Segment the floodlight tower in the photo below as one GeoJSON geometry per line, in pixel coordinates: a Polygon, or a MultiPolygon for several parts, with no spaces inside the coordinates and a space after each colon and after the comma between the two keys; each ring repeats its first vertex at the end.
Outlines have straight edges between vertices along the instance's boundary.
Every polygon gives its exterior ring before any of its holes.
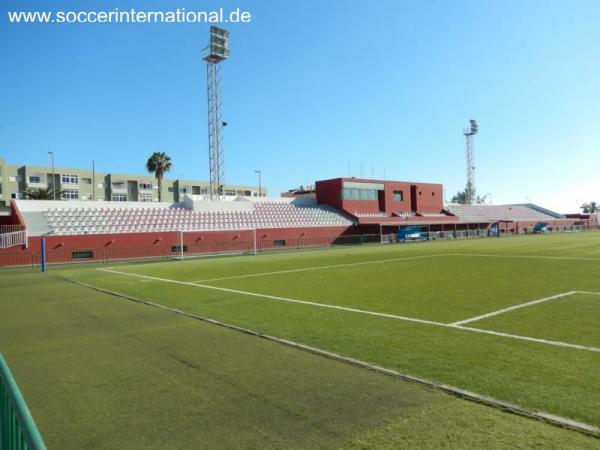
{"type": "Polygon", "coordinates": [[[478,123],[471,118],[469,128],[462,130],[465,137],[466,157],[466,175],[467,181],[465,190],[466,200],[466,204],[472,204],[474,199],[475,189],[475,173],[474,150],[474,135],[478,133],[478,123]]]}
{"type": "Polygon", "coordinates": [[[210,186],[210,197],[213,201],[221,199],[224,180],[224,160],[222,140],[222,129],[228,124],[222,120],[221,109],[221,90],[220,63],[229,57],[229,31],[213,26],[210,27],[210,40],[203,59],[207,64],[208,118],[209,156],[210,186]]]}

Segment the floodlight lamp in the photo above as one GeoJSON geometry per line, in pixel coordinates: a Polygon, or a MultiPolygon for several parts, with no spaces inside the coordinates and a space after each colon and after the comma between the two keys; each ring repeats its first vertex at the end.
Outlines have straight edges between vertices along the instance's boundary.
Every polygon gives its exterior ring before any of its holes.
{"type": "Polygon", "coordinates": [[[476,121],[472,119],[470,121],[470,131],[472,135],[477,134],[478,130],[478,125],[476,121]]]}
{"type": "Polygon", "coordinates": [[[210,39],[207,53],[203,59],[212,63],[218,63],[228,58],[229,56],[229,31],[213,26],[210,27],[210,39]]]}

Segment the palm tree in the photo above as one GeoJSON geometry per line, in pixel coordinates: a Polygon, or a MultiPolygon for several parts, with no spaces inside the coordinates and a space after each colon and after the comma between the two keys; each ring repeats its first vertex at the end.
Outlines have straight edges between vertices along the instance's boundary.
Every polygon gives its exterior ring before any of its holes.
{"type": "Polygon", "coordinates": [[[596,213],[600,212],[600,206],[595,201],[591,201],[593,202],[585,203],[580,207],[583,211],[583,213],[596,213]]]}
{"type": "Polygon", "coordinates": [[[39,189],[29,189],[24,192],[24,196],[26,199],[39,200],[53,200],[55,197],[58,201],[61,199],[64,191],[60,190],[56,190],[56,197],[54,196],[54,192],[53,188],[41,188],[39,189]]]}
{"type": "Polygon", "coordinates": [[[163,152],[154,152],[147,161],[146,166],[148,172],[154,173],[158,183],[158,194],[159,202],[162,201],[162,180],[165,173],[171,170],[172,166],[171,158],[163,152]]]}

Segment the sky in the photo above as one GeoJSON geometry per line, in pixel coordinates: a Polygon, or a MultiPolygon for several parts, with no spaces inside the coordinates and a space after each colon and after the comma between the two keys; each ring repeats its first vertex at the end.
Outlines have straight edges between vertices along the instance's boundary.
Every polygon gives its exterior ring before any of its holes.
{"type": "Polygon", "coordinates": [[[256,168],[262,171],[262,181],[272,195],[317,180],[351,175],[366,178],[444,183],[446,199],[465,187],[466,172],[463,129],[475,118],[481,129],[475,139],[476,191],[495,204],[532,202],[560,212],[576,212],[582,202],[600,201],[600,4],[597,0],[498,0],[408,1],[404,0],[116,1],[48,1],[2,0],[0,7],[0,156],[12,164],[50,165],[48,150],[54,150],[56,166],[83,168],[95,160],[97,171],[144,174],[147,157],[154,151],[164,151],[173,158],[171,178],[208,179],[206,64],[200,58],[208,40],[209,23],[9,24],[8,11],[105,11],[118,10],[171,11],[181,8],[191,11],[240,8],[252,14],[250,23],[220,24],[231,32],[231,58],[222,63],[223,113],[228,125],[224,134],[225,181],[234,184],[257,184],[256,168]]]}

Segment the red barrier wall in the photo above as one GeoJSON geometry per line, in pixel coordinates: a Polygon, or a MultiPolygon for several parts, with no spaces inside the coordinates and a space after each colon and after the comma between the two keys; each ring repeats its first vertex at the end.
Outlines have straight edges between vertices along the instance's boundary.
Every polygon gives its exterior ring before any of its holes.
{"type": "MultiPolygon", "coordinates": [[[[180,232],[163,232],[50,236],[46,237],[47,263],[61,263],[83,261],[99,261],[115,259],[136,259],[148,257],[160,257],[175,256],[179,254],[180,232]]],[[[260,250],[291,247],[300,247],[331,244],[338,237],[352,232],[355,227],[311,227],[307,228],[292,228],[260,229],[256,230],[256,240],[260,250]]],[[[183,233],[183,243],[187,254],[202,253],[215,253],[252,251],[254,247],[254,230],[238,230],[236,231],[189,232],[183,233]]],[[[27,247],[16,247],[0,250],[0,266],[37,264],[40,260],[41,237],[30,237],[27,247]]]]}

